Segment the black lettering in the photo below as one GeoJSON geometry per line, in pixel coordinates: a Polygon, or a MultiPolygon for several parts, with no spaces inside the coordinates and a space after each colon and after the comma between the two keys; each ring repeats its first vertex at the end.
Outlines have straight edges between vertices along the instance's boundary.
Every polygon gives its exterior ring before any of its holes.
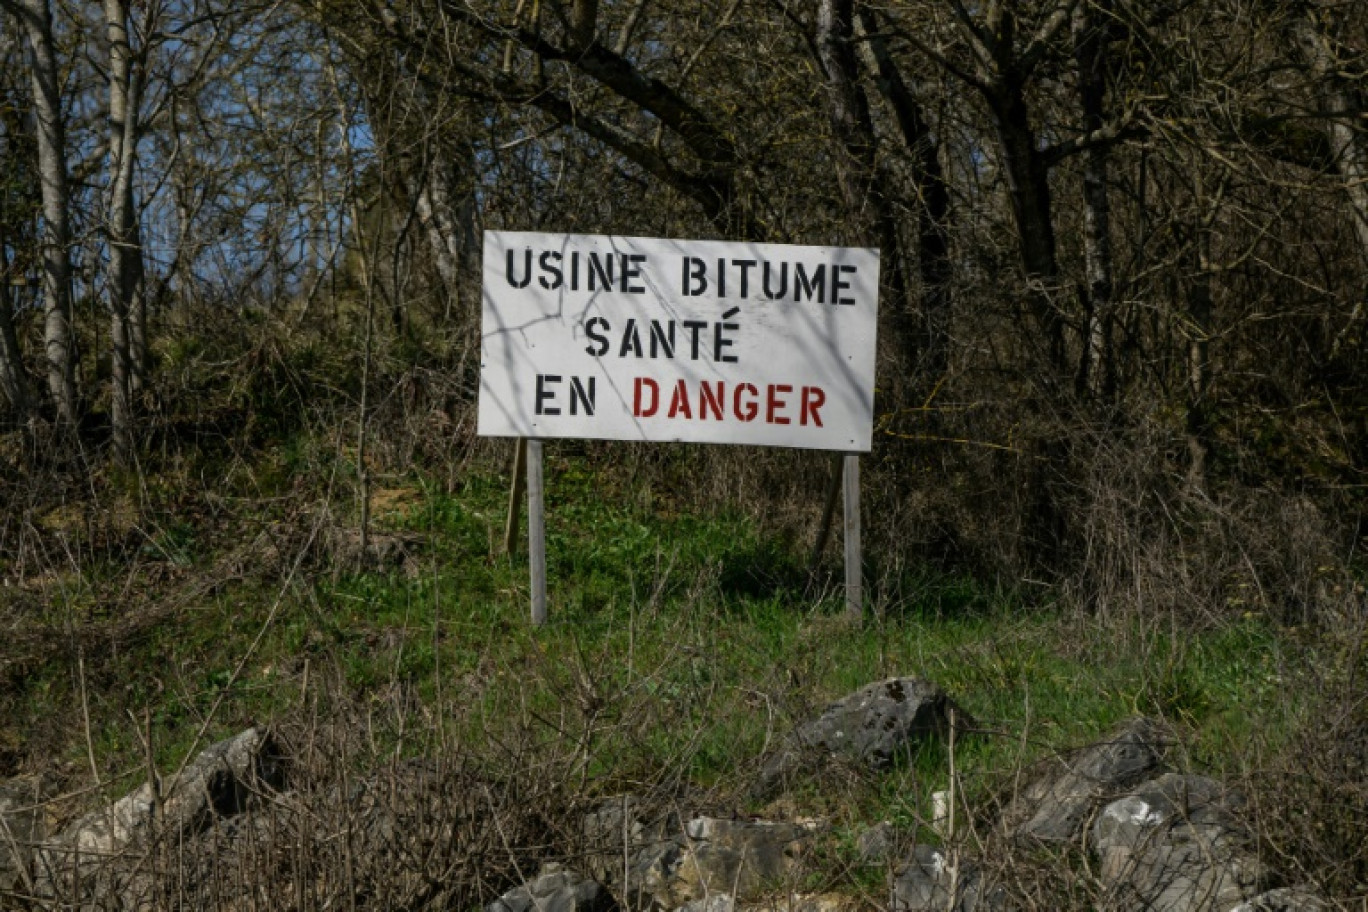
{"type": "Polygon", "coordinates": [[[745,300],[748,296],[748,278],[749,270],[758,265],[758,261],[751,259],[745,259],[743,260],[733,260],[732,264],[736,266],[740,269],[740,297],[745,300]]]}
{"type": "Polygon", "coordinates": [[[572,376],[570,380],[571,388],[570,415],[578,415],[578,405],[582,404],[586,415],[590,417],[594,415],[596,392],[596,377],[589,377],[587,392],[579,376],[572,376]]]}
{"type": "Polygon", "coordinates": [[[824,303],[825,295],[825,265],[816,265],[810,283],[801,263],[795,263],[795,302],[801,302],[805,292],[811,301],[815,293],[817,303],[824,303]]]}
{"type": "Polygon", "coordinates": [[[780,300],[786,295],[788,276],[788,263],[780,262],[779,285],[777,292],[772,290],[770,285],[771,263],[765,260],[762,271],[762,285],[765,296],[771,300],[780,300]]]}
{"type": "Polygon", "coordinates": [[[673,359],[675,350],[675,321],[671,320],[667,321],[668,329],[668,335],[658,320],[651,320],[650,337],[650,358],[658,358],[658,348],[664,351],[664,357],[673,359]]]}
{"type": "Polygon", "coordinates": [[[548,387],[561,381],[562,377],[558,375],[549,375],[537,374],[536,391],[535,414],[540,415],[560,415],[559,407],[544,404],[547,400],[555,400],[556,392],[548,387]]]}
{"type": "Polygon", "coordinates": [[[706,293],[708,286],[706,264],[703,260],[691,257],[683,257],[683,277],[682,290],[684,296],[697,296],[706,293]],[[694,286],[692,282],[698,282],[694,286]]]}
{"type": "Polygon", "coordinates": [[[560,267],[552,263],[552,257],[558,263],[562,258],[562,254],[558,251],[544,251],[540,256],[539,261],[543,274],[539,279],[539,284],[544,288],[550,290],[558,288],[563,284],[563,274],[560,267]],[[549,282],[545,273],[550,273],[553,277],[549,282]]]}
{"type": "Polygon", "coordinates": [[[848,272],[853,275],[857,272],[857,267],[853,265],[840,264],[833,266],[831,274],[831,300],[833,304],[846,305],[854,305],[856,302],[854,298],[846,297],[841,297],[840,292],[851,288],[849,282],[843,281],[841,275],[848,272]]]}
{"type": "Polygon", "coordinates": [[[629,319],[623,333],[619,354],[619,357],[626,357],[629,352],[639,358],[643,356],[642,347],[635,321],[634,319],[629,319]]]}
{"type": "Polygon", "coordinates": [[[717,278],[718,298],[726,298],[725,281],[725,259],[719,258],[717,262],[718,266],[717,278]]]}
{"type": "MultiPolygon", "coordinates": [[[[733,346],[733,340],[724,337],[724,331],[731,332],[739,329],[739,324],[719,322],[714,324],[714,360],[718,362],[735,363],[739,359],[734,355],[724,355],[722,350],[733,346]]],[[[735,313],[734,310],[727,313],[735,313]]]]}
{"type": "Polygon", "coordinates": [[[571,269],[570,290],[575,291],[579,290],[579,255],[578,251],[572,251],[571,258],[571,269]]]}
{"type": "Polygon", "coordinates": [[[598,254],[590,252],[588,256],[589,264],[588,291],[596,291],[596,277],[602,290],[612,291],[614,269],[613,265],[614,261],[612,254],[606,254],[601,261],[598,254]]]}
{"type": "Polygon", "coordinates": [[[516,288],[524,288],[529,284],[532,273],[532,251],[530,247],[525,249],[524,258],[525,263],[523,278],[519,282],[515,277],[515,254],[512,248],[508,250],[506,256],[506,276],[509,286],[516,288]]]}
{"type": "Polygon", "coordinates": [[[609,341],[606,335],[595,331],[601,326],[604,333],[608,332],[611,328],[609,322],[605,318],[596,316],[588,320],[585,325],[586,336],[592,340],[594,344],[586,347],[586,352],[595,357],[602,357],[609,349],[609,341]]]}
{"type": "Polygon", "coordinates": [[[646,256],[639,254],[624,254],[620,271],[620,288],[623,293],[640,294],[645,293],[646,289],[644,286],[631,284],[631,279],[637,279],[641,277],[641,270],[639,264],[646,260],[646,256]]]}
{"type": "Polygon", "coordinates": [[[685,328],[690,331],[691,360],[699,360],[699,337],[700,331],[706,329],[707,325],[707,321],[700,321],[688,320],[681,323],[685,328]]]}

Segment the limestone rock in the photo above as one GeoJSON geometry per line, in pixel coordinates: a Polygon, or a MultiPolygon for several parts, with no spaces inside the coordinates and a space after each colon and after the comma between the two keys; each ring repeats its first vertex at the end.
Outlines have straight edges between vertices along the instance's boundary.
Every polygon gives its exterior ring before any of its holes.
{"type": "Polygon", "coordinates": [[[1126,723],[1107,737],[1072,754],[1055,760],[1008,801],[1002,815],[1003,828],[1016,838],[1054,843],[1071,841],[1081,835],[1089,817],[1105,801],[1121,793],[1127,788],[1161,771],[1167,746],[1173,737],[1164,724],[1145,718],[1136,718],[1126,723]]]}
{"type": "Polygon", "coordinates": [[[763,794],[774,789],[785,777],[835,758],[870,769],[883,769],[923,739],[948,732],[950,711],[955,710],[956,724],[962,732],[974,726],[972,718],[954,705],[947,695],[935,684],[918,678],[900,677],[871,684],[831,704],[820,716],[797,727],[763,766],[756,787],[757,792],[763,794]]]}
{"type": "Polygon", "coordinates": [[[1327,902],[1315,894],[1304,888],[1280,888],[1261,894],[1236,906],[1229,912],[1330,912],[1331,908],[1327,902]]]}
{"type": "Polygon", "coordinates": [[[677,813],[650,807],[631,794],[608,798],[585,818],[583,826],[588,867],[592,876],[614,889],[621,904],[630,908],[642,908],[660,905],[654,897],[664,897],[667,903],[672,881],[684,853],[684,826],[677,813]]]}
{"type": "Polygon", "coordinates": [[[945,850],[922,844],[915,846],[911,859],[894,872],[890,908],[895,912],[982,912],[1007,908],[1006,897],[1002,889],[986,883],[981,870],[972,861],[960,860],[945,850]]]}
{"type": "Polygon", "coordinates": [[[721,893],[684,903],[676,912],[735,912],[736,908],[735,898],[729,894],[721,893]]]}
{"type": "Polygon", "coordinates": [[[0,783],[0,894],[28,887],[26,881],[35,846],[42,841],[45,833],[45,818],[39,805],[43,797],[40,781],[33,778],[23,778],[0,783]]]}
{"type": "Polygon", "coordinates": [[[547,865],[533,880],[506,893],[486,907],[486,912],[605,912],[615,907],[611,895],[599,883],[557,865],[547,865]]]}
{"type": "Polygon", "coordinates": [[[1114,909],[1156,912],[1224,912],[1259,894],[1270,874],[1256,855],[1253,836],[1237,815],[1243,805],[1242,797],[1215,781],[1201,776],[1168,774],[1144,784],[1104,808],[1090,834],[1091,847],[1100,857],[1099,879],[1110,892],[1114,909]]]}
{"type": "Polygon", "coordinates": [[[699,817],[689,821],[686,826],[686,843],[670,889],[681,898],[695,899],[725,891],[744,901],[784,882],[811,845],[814,833],[808,828],[797,824],[699,817]]]}
{"type": "Polygon", "coordinates": [[[883,821],[860,832],[856,839],[856,852],[862,864],[879,865],[894,859],[898,852],[899,834],[896,827],[888,821],[883,821]]]}
{"type": "MultiPolygon", "coordinates": [[[[217,816],[227,816],[243,812],[253,794],[264,788],[278,788],[283,782],[284,762],[274,741],[266,730],[253,728],[206,748],[175,778],[158,783],[164,793],[158,802],[148,782],[109,806],[78,819],[52,839],[47,840],[37,854],[35,883],[40,895],[68,895],[72,889],[69,878],[84,879],[94,871],[134,859],[151,834],[155,818],[162,832],[187,836],[204,828],[217,816]]],[[[80,889],[82,893],[136,892],[138,875],[127,877],[113,869],[80,889]]],[[[138,903],[109,901],[108,906],[134,908],[138,903]]]]}
{"type": "Polygon", "coordinates": [[[813,828],[802,824],[749,820],[734,820],[702,816],[682,821],[673,813],[653,813],[631,797],[609,799],[584,820],[592,872],[613,889],[621,906],[632,909],[674,910],[697,902],[722,902],[718,897],[725,895],[733,902],[751,902],[788,879],[813,842],[813,828]]]}

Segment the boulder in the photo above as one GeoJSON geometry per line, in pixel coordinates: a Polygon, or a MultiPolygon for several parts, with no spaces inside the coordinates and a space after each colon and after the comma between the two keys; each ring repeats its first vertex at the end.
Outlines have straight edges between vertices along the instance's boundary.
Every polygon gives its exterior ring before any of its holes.
{"type": "Polygon", "coordinates": [[[858,900],[843,895],[831,893],[821,894],[799,894],[778,896],[740,906],[731,895],[723,893],[688,902],[679,907],[675,912],[750,912],[855,912],[863,907],[858,900]]]}
{"type": "Polygon", "coordinates": [[[775,789],[787,777],[835,758],[867,769],[883,769],[927,738],[947,733],[952,709],[961,733],[974,726],[973,719],[957,707],[936,684],[917,678],[901,677],[873,683],[831,704],[816,718],[796,727],[763,766],[754,791],[763,795],[775,789]]]}
{"type": "Polygon", "coordinates": [[[1005,890],[986,883],[980,868],[974,862],[958,859],[946,850],[919,843],[914,849],[910,860],[894,871],[890,903],[893,912],[970,912],[1005,909],[1007,905],[1005,890]]]}
{"type": "Polygon", "coordinates": [[[1100,857],[1099,879],[1110,895],[1109,908],[1154,912],[1224,912],[1260,894],[1270,874],[1257,855],[1253,835],[1237,815],[1243,806],[1242,796],[1211,779],[1193,775],[1168,774],[1143,784],[1103,809],[1090,832],[1091,849],[1100,857]]]}
{"type": "Polygon", "coordinates": [[[487,912],[607,912],[615,905],[609,892],[593,880],[558,865],[547,864],[533,880],[508,892],[485,907],[487,912]]]}
{"type": "Polygon", "coordinates": [[[900,835],[896,827],[889,821],[883,821],[860,832],[856,838],[856,853],[861,863],[868,865],[881,865],[893,860],[898,856],[900,835]]]}
{"type": "Polygon", "coordinates": [[[1304,888],[1279,888],[1259,895],[1235,906],[1230,912],[1330,912],[1331,907],[1324,899],[1304,888]]]}
{"type": "Polygon", "coordinates": [[[729,894],[721,893],[685,903],[676,910],[676,912],[736,912],[736,902],[734,897],[729,894]]]}
{"type": "Polygon", "coordinates": [[[629,795],[607,800],[586,818],[584,826],[592,873],[613,889],[621,906],[632,909],[675,910],[690,903],[719,901],[722,894],[739,903],[752,901],[789,878],[813,842],[813,827],[800,824],[750,820],[735,820],[702,816],[682,821],[674,812],[654,813],[629,795]]]}
{"type": "MultiPolygon", "coordinates": [[[[39,895],[69,895],[72,876],[81,881],[94,871],[109,867],[96,881],[80,889],[84,893],[138,892],[140,875],[123,876],[110,862],[131,862],[147,844],[154,826],[166,834],[188,835],[207,827],[216,816],[230,816],[246,809],[252,796],[264,788],[279,788],[283,782],[284,762],[274,741],[266,730],[253,728],[206,748],[176,777],[159,782],[160,801],[148,782],[109,806],[81,817],[43,845],[36,855],[36,888],[39,895]]],[[[139,903],[110,901],[107,906],[133,908],[139,903]]]]}
{"type": "Polygon", "coordinates": [[[1089,818],[1104,802],[1161,771],[1172,734],[1164,724],[1144,717],[1129,721],[1103,739],[1077,751],[1053,759],[1021,789],[1009,798],[1002,813],[1001,822],[1005,830],[1015,838],[1050,843],[1069,842],[1081,836],[1089,818]]]}
{"type": "Polygon", "coordinates": [[[22,778],[0,783],[0,894],[7,892],[29,891],[29,870],[35,847],[44,838],[46,821],[40,804],[43,798],[41,783],[35,778],[22,778]]]}
{"type": "Polygon", "coordinates": [[[685,846],[670,889],[677,896],[684,899],[697,899],[725,891],[743,902],[784,883],[813,843],[813,833],[810,828],[797,824],[698,817],[687,822],[685,846]]]}
{"type": "Polygon", "coordinates": [[[684,852],[683,824],[677,812],[649,807],[633,795],[620,795],[605,800],[585,818],[583,826],[589,870],[592,876],[614,889],[621,904],[629,908],[645,908],[658,905],[655,897],[669,897],[670,885],[684,852]]]}

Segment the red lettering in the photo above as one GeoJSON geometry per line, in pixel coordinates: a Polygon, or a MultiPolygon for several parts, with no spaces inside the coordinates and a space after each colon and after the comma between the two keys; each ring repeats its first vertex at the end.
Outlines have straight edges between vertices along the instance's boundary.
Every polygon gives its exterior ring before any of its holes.
{"type": "Polygon", "coordinates": [[[772,424],[791,424],[789,417],[778,415],[779,411],[786,407],[786,400],[780,398],[780,394],[790,392],[794,389],[789,384],[769,385],[767,392],[766,422],[772,424]]]}
{"type": "Polygon", "coordinates": [[[743,422],[748,422],[754,419],[758,413],[758,407],[754,398],[759,394],[756,387],[749,383],[741,383],[736,386],[733,398],[733,412],[737,419],[743,422]],[[751,397],[743,401],[743,396],[751,397]]]}
{"type": "Polygon", "coordinates": [[[820,387],[804,386],[802,390],[800,424],[806,426],[809,422],[809,416],[816,427],[824,427],[819,411],[826,399],[825,393],[820,387]]]}
{"type": "Polygon", "coordinates": [[[672,397],[667,417],[674,418],[682,413],[684,418],[692,418],[691,409],[689,402],[686,381],[681,379],[677,381],[672,397]]]}
{"type": "Polygon", "coordinates": [[[707,419],[709,410],[712,410],[717,420],[723,420],[723,403],[725,399],[725,384],[722,380],[711,383],[707,381],[700,381],[700,390],[699,417],[701,421],[707,419]]]}
{"type": "Polygon", "coordinates": [[[659,387],[654,379],[637,377],[634,383],[634,401],[633,412],[635,417],[652,417],[658,409],[659,403],[659,387]],[[643,390],[649,391],[649,405],[643,407],[643,390]]]}

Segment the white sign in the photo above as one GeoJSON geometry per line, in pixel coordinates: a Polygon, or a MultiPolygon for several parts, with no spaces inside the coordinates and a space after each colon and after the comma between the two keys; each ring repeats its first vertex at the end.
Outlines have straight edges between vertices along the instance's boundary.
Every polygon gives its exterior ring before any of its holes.
{"type": "Polygon", "coordinates": [[[596,236],[486,231],[484,236],[482,362],[478,428],[480,435],[748,444],[867,452],[871,446],[879,257],[877,250],[596,236]]]}

